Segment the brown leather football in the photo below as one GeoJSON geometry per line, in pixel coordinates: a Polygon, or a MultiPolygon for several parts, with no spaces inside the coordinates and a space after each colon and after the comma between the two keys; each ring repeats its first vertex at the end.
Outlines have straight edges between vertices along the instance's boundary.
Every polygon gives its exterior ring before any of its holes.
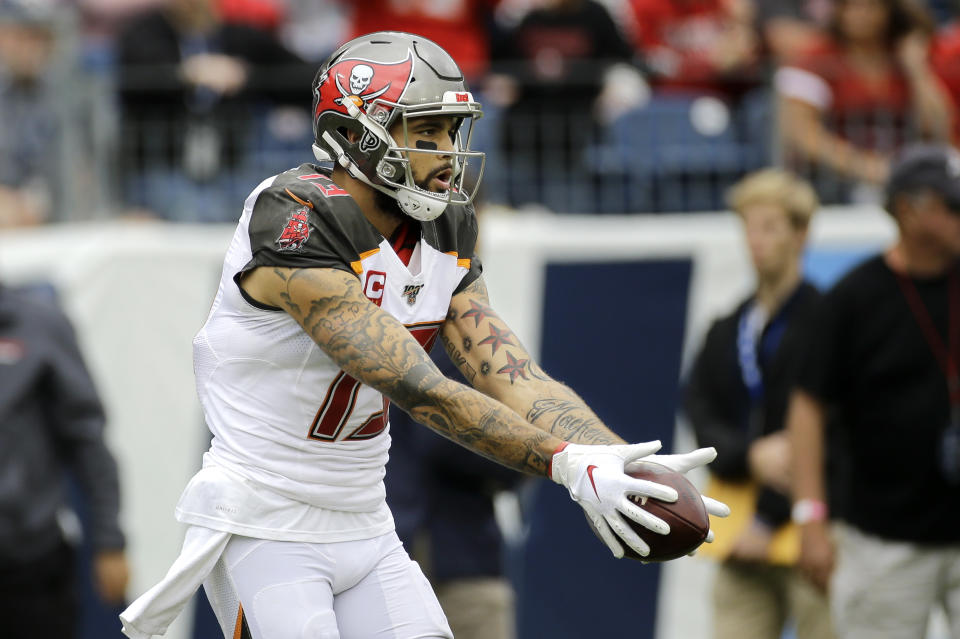
{"type": "Polygon", "coordinates": [[[697,549],[706,539],[710,526],[709,517],[698,490],[684,475],[659,464],[641,461],[629,474],[634,477],[671,486],[678,492],[677,502],[671,503],[649,498],[642,505],[640,498],[632,497],[643,509],[665,521],[670,527],[670,533],[666,535],[657,534],[624,516],[625,520],[650,547],[650,554],[643,558],[624,542],[625,557],[648,562],[657,562],[671,560],[687,555],[697,549]]]}

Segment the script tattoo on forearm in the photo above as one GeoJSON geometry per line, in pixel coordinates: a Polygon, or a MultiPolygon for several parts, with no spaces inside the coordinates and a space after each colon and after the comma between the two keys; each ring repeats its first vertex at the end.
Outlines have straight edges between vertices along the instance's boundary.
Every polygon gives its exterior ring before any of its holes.
{"type": "Polygon", "coordinates": [[[549,431],[555,435],[568,441],[590,444],[614,444],[619,443],[603,426],[599,419],[588,410],[582,403],[560,398],[536,399],[525,417],[531,423],[536,423],[542,419],[549,424],[549,431]]]}
{"type": "MultiPolygon", "coordinates": [[[[518,447],[514,438],[510,434],[513,428],[508,422],[512,413],[505,407],[496,403],[490,403],[488,409],[473,425],[459,428],[454,425],[457,420],[448,412],[438,407],[432,410],[428,407],[420,407],[410,412],[417,419],[421,411],[428,411],[427,421],[437,431],[468,446],[485,457],[522,471],[545,473],[551,456],[541,450],[543,444],[550,436],[547,432],[532,430],[518,447]]],[[[466,392],[458,393],[457,401],[463,400],[466,392]]]]}
{"type": "Polygon", "coordinates": [[[446,351],[451,360],[455,365],[471,383],[475,382],[477,371],[468,363],[466,358],[452,341],[445,335],[441,333],[440,337],[444,345],[446,351]]]}
{"type": "Polygon", "coordinates": [[[485,457],[524,472],[545,473],[551,455],[543,450],[543,443],[550,437],[548,433],[527,427],[520,422],[518,416],[506,407],[478,393],[445,379],[445,383],[454,387],[443,402],[422,402],[412,407],[409,412],[417,420],[429,425],[442,434],[469,447],[485,457]]]}
{"type": "MultiPolygon", "coordinates": [[[[419,421],[491,459],[519,471],[542,474],[546,471],[550,456],[548,440],[553,436],[526,423],[521,417],[507,407],[474,390],[445,378],[418,344],[397,321],[362,298],[349,275],[330,274],[318,275],[315,269],[295,269],[280,278],[282,282],[280,298],[288,311],[331,359],[347,373],[384,394],[419,421]],[[298,287],[302,280],[306,280],[308,295],[298,287]]],[[[444,343],[449,353],[452,345],[444,335],[444,343]]]]}

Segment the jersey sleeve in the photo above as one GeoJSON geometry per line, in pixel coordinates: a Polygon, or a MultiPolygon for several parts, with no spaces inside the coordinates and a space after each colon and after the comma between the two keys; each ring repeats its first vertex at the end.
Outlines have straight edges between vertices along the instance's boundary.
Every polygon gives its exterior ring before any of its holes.
{"type": "Polygon", "coordinates": [[[454,291],[455,295],[463,290],[482,275],[482,262],[476,250],[479,229],[475,209],[471,206],[465,208],[462,223],[458,225],[457,234],[457,251],[460,259],[469,259],[468,271],[463,277],[454,291]]]}
{"type": "Polygon", "coordinates": [[[837,65],[837,59],[828,48],[821,48],[800,56],[789,64],[779,68],[774,75],[773,81],[774,87],[780,95],[807,103],[822,111],[829,109],[834,104],[833,75],[832,71],[837,65]]]}
{"type": "Polygon", "coordinates": [[[252,258],[242,271],[248,271],[259,266],[274,266],[298,268],[335,268],[353,273],[350,263],[359,259],[356,250],[334,212],[330,200],[321,196],[314,196],[303,189],[291,190],[290,186],[274,186],[262,191],[254,206],[249,225],[252,258]]]}

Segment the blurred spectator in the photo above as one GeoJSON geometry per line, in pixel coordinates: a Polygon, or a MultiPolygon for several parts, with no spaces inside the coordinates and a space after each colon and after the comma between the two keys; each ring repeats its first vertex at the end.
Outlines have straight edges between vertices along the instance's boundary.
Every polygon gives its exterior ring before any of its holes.
{"type": "MultiPolygon", "coordinates": [[[[144,13],[125,27],[119,38],[120,94],[123,111],[122,158],[127,204],[144,207],[163,217],[176,220],[221,221],[235,217],[235,192],[248,192],[250,184],[235,173],[247,158],[264,111],[275,104],[302,105],[313,68],[280,44],[274,36],[250,26],[224,22],[216,10],[215,0],[172,0],[164,6],[144,13]]],[[[274,166],[271,171],[289,167],[274,166]]]]}
{"type": "MultiPolygon", "coordinates": [[[[434,588],[456,639],[512,639],[515,635],[514,592],[503,571],[503,539],[494,515],[493,499],[497,493],[514,488],[523,476],[508,468],[473,454],[465,448],[417,424],[403,411],[393,407],[389,416],[393,441],[385,481],[388,503],[394,515],[397,533],[411,557],[420,563],[434,588]]],[[[466,383],[439,343],[431,350],[431,356],[445,375],[466,383]]]]}
{"type": "Polygon", "coordinates": [[[685,408],[701,446],[715,446],[720,453],[711,468],[714,478],[710,493],[724,494],[728,502],[742,503],[730,521],[716,522],[729,530],[717,537],[719,544],[702,552],[722,559],[713,587],[714,639],[780,639],[788,620],[796,621],[797,639],[829,639],[833,636],[826,599],[792,566],[797,558],[776,553],[775,536],[789,534],[790,444],[784,429],[789,394],[795,382],[798,362],[805,346],[811,312],[820,296],[816,289],[802,278],[801,263],[810,220],[819,204],[811,185],[781,170],[768,169],[747,176],[730,190],[729,205],[741,218],[756,279],[756,290],[729,315],[713,323],[694,365],[687,388],[685,408]]]}
{"type": "Polygon", "coordinates": [[[60,171],[62,131],[57,97],[53,90],[51,70],[55,47],[55,27],[52,14],[40,4],[13,3],[0,5],[0,111],[3,121],[0,131],[0,227],[38,224],[49,219],[56,202],[62,202],[60,171]]]}
{"type": "Polygon", "coordinates": [[[82,68],[113,84],[116,59],[117,36],[124,23],[144,10],[161,5],[166,0],[71,0],[77,8],[80,28],[79,49],[79,61],[82,68]]]}
{"type": "Polygon", "coordinates": [[[286,19],[285,8],[281,0],[216,0],[216,11],[226,23],[245,24],[268,32],[277,33],[286,19]]]}
{"type": "Polygon", "coordinates": [[[794,518],[802,527],[801,568],[823,589],[828,587],[836,630],[844,639],[893,639],[925,637],[929,615],[935,606],[946,607],[952,637],[960,637],[960,377],[960,153],[944,144],[907,146],[894,166],[886,188],[886,203],[900,233],[892,247],[855,268],[827,293],[814,318],[811,347],[800,372],[787,419],[794,450],[794,518]],[[830,437],[831,453],[843,466],[842,479],[829,487],[843,493],[839,512],[827,513],[823,481],[825,418],[828,411],[837,413],[839,432],[830,437]],[[831,532],[827,516],[838,520],[831,532]]]}
{"type": "Polygon", "coordinates": [[[775,63],[782,64],[789,62],[815,48],[824,45],[833,11],[833,0],[761,0],[756,3],[756,21],[766,52],[772,56],[775,63]]]}
{"type": "Polygon", "coordinates": [[[701,94],[705,93],[732,99],[758,84],[758,64],[759,42],[754,25],[754,8],[751,0],[679,0],[668,2],[661,0],[631,0],[635,14],[638,31],[636,46],[641,55],[654,91],[680,91],[701,94]]]}
{"type": "MultiPolygon", "coordinates": [[[[960,105],[960,19],[945,23],[935,34],[932,56],[932,62],[937,74],[942,80],[955,106],[960,105]]],[[[954,117],[953,143],[960,143],[960,117],[954,117]]]]}
{"type": "Polygon", "coordinates": [[[630,65],[633,53],[605,7],[592,0],[547,0],[526,15],[520,23],[503,36],[502,45],[494,52],[496,72],[487,81],[486,94],[490,100],[505,107],[501,134],[507,197],[510,204],[542,203],[556,210],[568,210],[570,184],[582,179],[583,159],[581,155],[585,147],[598,136],[600,122],[595,112],[597,98],[602,95],[605,82],[625,84],[628,88],[633,80],[637,92],[645,86],[630,65]]]}
{"type": "Polygon", "coordinates": [[[67,317],[51,304],[10,288],[0,287],[0,615],[3,639],[70,638],[77,636],[80,618],[78,585],[75,569],[76,518],[66,504],[64,475],[70,469],[89,500],[91,519],[88,533],[94,551],[93,572],[96,587],[103,600],[112,605],[122,604],[128,577],[123,535],[118,524],[119,497],[117,467],[103,440],[104,412],[67,317]]]}
{"type": "Polygon", "coordinates": [[[281,36],[284,43],[304,59],[316,62],[322,61],[342,43],[348,39],[349,27],[347,12],[347,7],[339,2],[318,2],[314,0],[284,0],[288,18],[281,28],[281,36]]]}
{"type": "Polygon", "coordinates": [[[826,169],[825,179],[816,181],[822,199],[833,201],[875,200],[889,170],[889,156],[908,141],[919,139],[945,140],[949,137],[955,109],[943,85],[934,73],[928,56],[932,26],[928,17],[910,0],[839,0],[836,4],[829,43],[777,71],[775,83],[782,100],[781,133],[790,163],[805,171],[826,169]]]}
{"type": "Polygon", "coordinates": [[[341,1],[349,8],[350,24],[349,38],[381,30],[399,31],[417,34],[432,40],[449,52],[461,69],[471,87],[487,72],[490,62],[490,30],[493,9],[499,0],[447,0],[441,3],[434,0],[366,0],[362,2],[341,1]]]}
{"type": "Polygon", "coordinates": [[[960,14],[960,5],[954,0],[925,0],[922,2],[926,5],[937,24],[945,24],[957,19],[960,14]]]}

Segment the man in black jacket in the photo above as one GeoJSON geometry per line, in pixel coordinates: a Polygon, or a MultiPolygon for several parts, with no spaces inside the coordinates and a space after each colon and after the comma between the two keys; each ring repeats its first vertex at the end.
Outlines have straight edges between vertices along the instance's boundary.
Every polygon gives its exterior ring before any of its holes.
{"type": "Polygon", "coordinates": [[[819,204],[811,187],[800,179],[779,170],[763,170],[744,179],[730,191],[730,206],[742,219],[758,287],[732,314],[714,322],[691,373],[685,407],[701,445],[716,446],[719,455],[711,470],[720,479],[756,487],[755,510],[719,569],[714,590],[715,639],[735,639],[746,635],[763,639],[778,639],[789,617],[796,617],[798,639],[820,639],[832,636],[825,601],[791,566],[773,563],[769,550],[776,531],[790,520],[790,445],[783,428],[789,394],[794,383],[808,317],[820,294],[802,278],[801,263],[809,222],[819,204]]]}
{"type": "Polygon", "coordinates": [[[71,520],[66,514],[64,472],[71,469],[89,501],[90,523],[88,534],[94,551],[93,574],[100,595],[108,604],[122,604],[128,577],[123,535],[118,524],[119,497],[117,467],[103,440],[104,412],[91,378],[85,366],[69,321],[55,306],[0,285],[0,621],[0,635],[6,639],[53,637],[68,639],[75,636],[79,613],[72,547],[68,541],[71,520]]]}

